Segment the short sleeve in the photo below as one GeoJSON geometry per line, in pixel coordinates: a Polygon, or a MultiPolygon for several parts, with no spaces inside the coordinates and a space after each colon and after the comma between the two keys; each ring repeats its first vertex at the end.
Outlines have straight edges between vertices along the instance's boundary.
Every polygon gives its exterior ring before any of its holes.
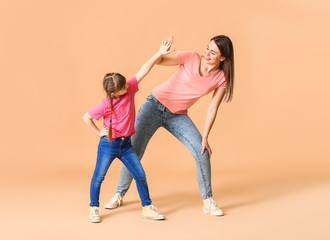
{"type": "Polygon", "coordinates": [[[197,52],[191,51],[178,51],[177,56],[178,61],[180,65],[184,65],[186,63],[191,60],[196,53],[197,52]]]}
{"type": "Polygon", "coordinates": [[[104,117],[105,111],[105,100],[103,99],[98,105],[88,111],[88,114],[94,118],[94,119],[99,120],[103,115],[104,117]]]}
{"type": "Polygon", "coordinates": [[[136,76],[132,77],[129,81],[128,79],[127,83],[129,86],[129,91],[132,91],[134,93],[138,91],[139,90],[138,86],[138,82],[136,76]]]}
{"type": "Polygon", "coordinates": [[[224,88],[228,87],[226,85],[226,80],[224,75],[222,71],[222,75],[221,73],[220,78],[218,86],[217,85],[216,89],[224,88]]]}

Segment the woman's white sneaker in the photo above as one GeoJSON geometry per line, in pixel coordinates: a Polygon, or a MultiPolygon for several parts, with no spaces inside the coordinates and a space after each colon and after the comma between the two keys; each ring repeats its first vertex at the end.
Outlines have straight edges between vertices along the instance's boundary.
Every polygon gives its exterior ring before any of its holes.
{"type": "Polygon", "coordinates": [[[106,205],[105,203],[104,207],[107,209],[114,209],[122,205],[123,203],[123,196],[119,195],[121,194],[116,193],[110,200],[106,205]]]}
{"type": "Polygon", "coordinates": [[[203,212],[206,213],[211,214],[217,216],[223,216],[224,214],[223,210],[220,209],[212,198],[206,198],[208,199],[203,199],[203,203],[204,207],[203,208],[203,212]]]}
{"type": "Polygon", "coordinates": [[[99,213],[99,207],[93,206],[94,207],[90,207],[89,216],[89,221],[92,223],[99,223],[101,221],[99,213]]]}

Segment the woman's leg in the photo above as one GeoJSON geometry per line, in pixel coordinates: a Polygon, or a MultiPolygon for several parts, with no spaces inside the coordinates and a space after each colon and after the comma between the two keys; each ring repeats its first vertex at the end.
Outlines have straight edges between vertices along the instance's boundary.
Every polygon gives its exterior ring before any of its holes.
{"type": "Polygon", "coordinates": [[[117,153],[119,152],[115,150],[115,147],[116,143],[110,144],[107,137],[102,137],[100,141],[98,148],[97,159],[96,165],[92,179],[90,187],[90,206],[99,206],[99,197],[101,185],[111,163],[116,157],[117,153]]]}
{"type": "Polygon", "coordinates": [[[137,188],[142,204],[142,206],[146,206],[151,204],[147,182],[145,173],[137,155],[136,154],[130,142],[130,140],[127,140],[127,144],[126,142],[122,147],[122,153],[119,158],[123,163],[125,165],[129,172],[135,180],[136,182],[137,188]]]}
{"type": "MultiPolygon", "coordinates": [[[[151,93],[144,102],[141,107],[137,115],[135,123],[135,133],[131,139],[133,147],[140,161],[142,158],[148,143],[150,139],[158,128],[161,126],[162,120],[161,121],[162,114],[162,110],[158,101],[154,98],[151,93]]],[[[121,195],[125,195],[130,186],[132,179],[131,175],[125,166],[122,166],[118,182],[116,189],[116,193],[121,195]]]]}
{"type": "Polygon", "coordinates": [[[196,163],[196,167],[197,177],[200,193],[202,198],[204,199],[212,197],[211,180],[211,169],[209,155],[208,151],[206,150],[203,155],[201,154],[202,146],[202,137],[195,125],[187,114],[174,114],[169,111],[167,111],[164,127],[186,146],[192,154],[195,159],[196,163]]]}

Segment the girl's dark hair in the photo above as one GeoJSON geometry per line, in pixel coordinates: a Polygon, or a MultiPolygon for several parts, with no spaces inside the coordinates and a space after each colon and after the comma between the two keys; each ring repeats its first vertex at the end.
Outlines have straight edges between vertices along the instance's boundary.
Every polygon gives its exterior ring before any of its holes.
{"type": "Polygon", "coordinates": [[[209,41],[213,40],[216,44],[220,51],[221,55],[225,57],[225,60],[220,62],[219,68],[223,70],[224,72],[226,82],[227,90],[225,96],[225,101],[227,102],[232,100],[234,83],[234,54],[232,40],[231,42],[230,38],[224,35],[219,35],[214,37],[209,41]]]}
{"type": "Polygon", "coordinates": [[[126,78],[120,74],[111,72],[106,74],[103,80],[103,87],[109,98],[110,106],[110,117],[109,132],[108,137],[110,142],[112,143],[112,115],[113,107],[111,93],[115,93],[118,91],[119,91],[125,86],[126,82],[126,78]]]}

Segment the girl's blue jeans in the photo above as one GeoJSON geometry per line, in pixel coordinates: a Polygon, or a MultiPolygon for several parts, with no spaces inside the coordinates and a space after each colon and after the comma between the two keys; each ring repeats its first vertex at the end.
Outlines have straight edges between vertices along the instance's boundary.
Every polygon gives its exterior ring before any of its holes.
{"type": "Polygon", "coordinates": [[[137,187],[138,192],[140,196],[142,202],[142,206],[150,205],[151,203],[145,173],[137,156],[132,146],[131,141],[131,137],[122,137],[113,139],[112,143],[108,142],[108,137],[104,136],[100,138],[98,149],[96,165],[91,183],[90,190],[90,206],[99,206],[99,197],[101,185],[107,172],[110,165],[115,158],[119,158],[123,163],[126,167],[131,175],[135,179],[137,187]]]}
{"type": "MultiPolygon", "coordinates": [[[[171,133],[189,149],[195,159],[198,184],[201,196],[204,199],[208,198],[212,196],[211,181],[211,169],[209,155],[208,151],[206,149],[203,155],[201,154],[202,146],[202,137],[197,128],[187,114],[174,114],[170,111],[154,97],[151,93],[143,103],[137,115],[135,126],[136,133],[132,137],[132,144],[139,158],[142,159],[144,153],[147,145],[150,139],[158,128],[163,127],[171,133]]],[[[126,167],[122,166],[116,192],[122,195],[125,195],[132,181],[132,177],[126,167]]]]}

